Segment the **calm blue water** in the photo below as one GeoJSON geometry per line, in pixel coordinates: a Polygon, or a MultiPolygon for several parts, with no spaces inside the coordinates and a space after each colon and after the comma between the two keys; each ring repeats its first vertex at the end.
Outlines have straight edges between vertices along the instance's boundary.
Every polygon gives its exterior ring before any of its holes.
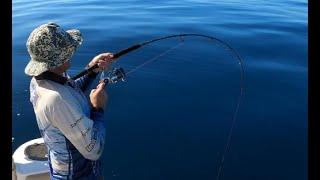
{"type": "MultiPolygon", "coordinates": [[[[13,105],[12,109],[14,142],[12,146],[14,150],[24,142],[40,136],[31,104],[29,100],[29,77],[24,74],[24,68],[29,60],[25,44],[30,32],[39,25],[53,20],[65,29],[77,28],[81,30],[85,39],[83,44],[74,57],[69,73],[74,75],[81,70],[96,54],[107,51],[114,52],[139,42],[161,36],[182,33],[198,33],[215,36],[227,42],[235,48],[244,59],[246,88],[235,128],[230,151],[226,157],[221,179],[300,180],[307,179],[307,5],[307,1],[297,0],[259,0],[242,1],[238,0],[222,1],[191,0],[169,1],[131,1],[127,0],[107,1],[96,0],[86,1],[45,1],[33,0],[27,1],[13,0],[13,70],[13,105]]],[[[239,65],[229,52],[213,43],[200,38],[187,38],[183,45],[155,62],[147,65],[129,76],[126,82],[122,82],[108,87],[109,101],[106,115],[107,139],[104,153],[105,179],[134,180],[155,179],[215,179],[220,159],[223,152],[239,92],[239,65]]],[[[114,65],[128,70],[159,54],[176,43],[176,39],[157,43],[123,57],[114,65]]]]}

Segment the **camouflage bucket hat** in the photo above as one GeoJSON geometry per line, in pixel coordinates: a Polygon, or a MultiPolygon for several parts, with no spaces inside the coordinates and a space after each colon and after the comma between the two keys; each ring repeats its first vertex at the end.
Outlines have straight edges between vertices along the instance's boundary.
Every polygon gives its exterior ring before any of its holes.
{"type": "Polygon", "coordinates": [[[48,70],[52,69],[61,65],[70,60],[76,50],[81,44],[83,40],[82,36],[80,31],[75,29],[64,31],[60,26],[55,23],[49,22],[51,23],[44,24],[38,27],[32,31],[27,41],[26,45],[31,58],[28,64],[25,69],[25,74],[32,76],[36,76],[48,70]]]}

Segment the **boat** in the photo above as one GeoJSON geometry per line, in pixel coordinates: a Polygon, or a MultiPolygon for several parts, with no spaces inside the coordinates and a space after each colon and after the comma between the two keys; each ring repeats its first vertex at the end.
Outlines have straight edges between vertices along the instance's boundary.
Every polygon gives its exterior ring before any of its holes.
{"type": "Polygon", "coordinates": [[[12,180],[48,180],[50,179],[48,162],[48,158],[47,149],[44,143],[44,142],[43,138],[39,138],[28,141],[17,148],[13,154],[12,159],[12,180]]]}

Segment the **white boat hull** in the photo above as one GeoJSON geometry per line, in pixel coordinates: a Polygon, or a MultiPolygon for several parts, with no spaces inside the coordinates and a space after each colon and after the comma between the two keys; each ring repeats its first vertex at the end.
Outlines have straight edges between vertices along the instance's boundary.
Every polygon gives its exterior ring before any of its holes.
{"type": "Polygon", "coordinates": [[[27,142],[20,146],[14,153],[12,159],[13,157],[12,172],[12,179],[15,180],[48,180],[50,179],[49,172],[49,168],[47,160],[33,160],[27,157],[25,153],[26,148],[30,146],[31,145],[39,144],[43,144],[44,143],[43,138],[39,138],[27,142]]]}

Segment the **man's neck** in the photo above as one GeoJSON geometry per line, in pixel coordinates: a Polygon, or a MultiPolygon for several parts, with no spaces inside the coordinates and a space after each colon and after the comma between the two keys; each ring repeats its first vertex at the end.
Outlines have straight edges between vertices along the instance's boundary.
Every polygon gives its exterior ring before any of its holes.
{"type": "Polygon", "coordinates": [[[65,84],[68,80],[68,78],[60,74],[58,74],[54,72],[50,71],[47,71],[37,76],[35,76],[35,79],[40,80],[44,80],[44,79],[53,81],[61,84],[65,84]]]}
{"type": "Polygon", "coordinates": [[[52,70],[48,70],[51,72],[61,76],[65,76],[64,75],[66,71],[52,70]]]}

